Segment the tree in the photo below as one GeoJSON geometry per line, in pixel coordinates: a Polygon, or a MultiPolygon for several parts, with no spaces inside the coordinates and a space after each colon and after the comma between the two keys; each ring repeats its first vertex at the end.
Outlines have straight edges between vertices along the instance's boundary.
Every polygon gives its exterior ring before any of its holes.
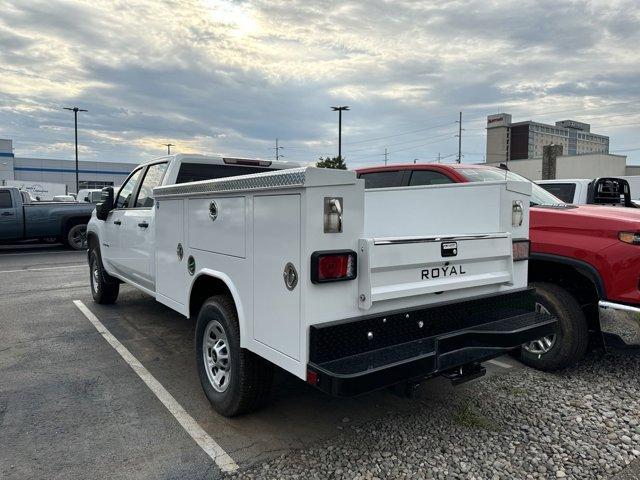
{"type": "Polygon", "coordinates": [[[346,170],[347,166],[343,158],[338,156],[332,158],[328,156],[326,158],[320,157],[316,165],[317,167],[322,168],[329,168],[346,170]]]}

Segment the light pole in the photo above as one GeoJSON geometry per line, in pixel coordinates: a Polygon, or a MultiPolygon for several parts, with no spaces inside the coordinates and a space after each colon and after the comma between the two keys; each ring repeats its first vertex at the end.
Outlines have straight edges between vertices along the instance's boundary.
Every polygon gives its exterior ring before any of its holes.
{"type": "Polygon", "coordinates": [[[342,159],[341,152],[341,141],[342,119],[342,111],[347,111],[350,109],[349,106],[339,106],[337,107],[332,107],[330,108],[334,111],[338,111],[339,115],[339,119],[338,146],[338,157],[342,159]]]}
{"type": "Polygon", "coordinates": [[[176,145],[169,143],[165,144],[162,144],[167,147],[167,154],[170,155],[171,153],[170,147],[174,146],[176,145]]]}
{"type": "Polygon", "coordinates": [[[73,111],[74,113],[75,142],[75,171],[76,195],[79,190],[79,175],[78,154],[78,131],[77,122],[78,112],[87,112],[87,109],[81,109],[77,107],[62,107],[66,110],[73,111]]]}

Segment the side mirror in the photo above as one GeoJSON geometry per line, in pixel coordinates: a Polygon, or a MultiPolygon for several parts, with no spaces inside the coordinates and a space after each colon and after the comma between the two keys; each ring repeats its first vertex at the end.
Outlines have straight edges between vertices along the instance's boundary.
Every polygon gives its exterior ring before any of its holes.
{"type": "Polygon", "coordinates": [[[84,197],[84,202],[89,202],[89,197],[87,196],[84,197]]]}
{"type": "Polygon", "coordinates": [[[100,220],[104,221],[107,219],[109,212],[113,209],[114,201],[114,192],[113,187],[106,187],[102,189],[102,202],[96,205],[96,217],[100,220]]]}

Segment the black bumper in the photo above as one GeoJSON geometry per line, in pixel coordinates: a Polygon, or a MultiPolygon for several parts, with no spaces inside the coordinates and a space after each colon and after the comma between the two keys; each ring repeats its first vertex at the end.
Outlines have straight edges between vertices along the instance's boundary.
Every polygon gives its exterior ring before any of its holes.
{"type": "Polygon", "coordinates": [[[487,360],[519,347],[524,343],[554,332],[558,321],[550,315],[534,312],[534,289],[525,289],[505,294],[491,295],[461,302],[447,303],[429,307],[390,312],[373,316],[318,325],[310,327],[309,377],[318,388],[330,394],[340,396],[355,395],[405,381],[422,379],[450,371],[464,365],[487,360]]]}

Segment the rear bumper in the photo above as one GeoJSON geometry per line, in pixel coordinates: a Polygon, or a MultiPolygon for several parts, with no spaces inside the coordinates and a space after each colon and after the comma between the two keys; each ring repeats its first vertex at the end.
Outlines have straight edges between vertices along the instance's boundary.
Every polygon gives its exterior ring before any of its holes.
{"type": "Polygon", "coordinates": [[[405,381],[421,379],[449,372],[462,366],[487,360],[514,349],[524,343],[554,332],[557,322],[554,317],[534,311],[533,289],[483,297],[466,301],[398,312],[310,327],[310,359],[308,369],[316,387],[332,395],[343,396],[355,395],[405,381]]]}
{"type": "Polygon", "coordinates": [[[602,310],[614,311],[606,313],[601,312],[600,317],[600,327],[606,342],[615,346],[631,346],[635,347],[640,346],[640,308],[633,306],[605,301],[599,301],[599,308],[602,310]]]}

